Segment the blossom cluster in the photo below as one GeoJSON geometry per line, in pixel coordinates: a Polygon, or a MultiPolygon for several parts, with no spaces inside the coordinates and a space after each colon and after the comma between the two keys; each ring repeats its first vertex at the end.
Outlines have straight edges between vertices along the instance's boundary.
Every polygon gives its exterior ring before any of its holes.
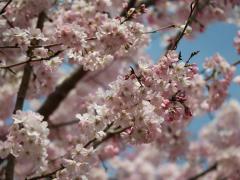
{"type": "Polygon", "coordinates": [[[199,139],[189,142],[190,144],[184,152],[185,161],[182,165],[172,162],[165,162],[167,157],[163,154],[167,152],[155,145],[145,145],[138,148],[133,153],[129,152],[123,160],[118,156],[109,161],[113,167],[117,169],[116,177],[120,179],[161,179],[165,180],[174,179],[190,179],[204,173],[204,167],[208,166],[211,167],[206,174],[199,176],[202,179],[216,179],[223,177],[234,180],[239,178],[239,172],[238,170],[240,166],[239,151],[239,144],[238,140],[239,136],[239,119],[240,107],[238,102],[234,101],[230,101],[230,102],[222,106],[213,122],[212,122],[201,130],[199,139]]]}
{"type": "Polygon", "coordinates": [[[150,142],[155,138],[160,131],[160,125],[163,121],[186,120],[192,116],[191,110],[188,106],[188,98],[192,99],[186,95],[186,90],[197,71],[193,66],[184,66],[184,63],[178,63],[178,55],[174,52],[170,52],[167,56],[162,58],[158,64],[147,67],[141,67],[135,73],[133,69],[127,75],[118,77],[118,80],[110,84],[110,89],[105,91],[99,90],[97,94],[99,99],[99,104],[93,104],[88,107],[89,109],[88,113],[76,116],[80,119],[80,124],[82,131],[87,133],[88,137],[88,140],[95,137],[96,133],[103,129],[110,123],[114,123],[114,127],[119,127],[124,128],[131,127],[128,133],[131,138],[130,139],[133,143],[150,142]]]}
{"type": "Polygon", "coordinates": [[[205,80],[212,81],[208,86],[209,97],[207,101],[208,107],[211,110],[215,110],[221,106],[228,94],[227,90],[230,85],[231,81],[233,80],[235,71],[235,67],[230,65],[225,59],[218,54],[217,54],[212,57],[205,60],[207,61],[204,64],[205,69],[206,67],[206,71],[210,70],[211,71],[211,75],[209,75],[205,80]],[[220,74],[221,76],[218,75],[220,74]]]}
{"type": "Polygon", "coordinates": [[[27,168],[22,171],[25,173],[29,173],[30,170],[34,174],[38,174],[46,170],[48,164],[47,157],[47,146],[49,142],[48,138],[49,130],[47,127],[47,122],[42,121],[43,117],[38,114],[33,112],[29,112],[17,111],[13,116],[14,121],[12,127],[10,128],[8,136],[6,141],[2,142],[1,151],[1,158],[4,158],[10,153],[16,157],[25,164],[25,168],[27,168]]]}
{"type": "MultiPolygon", "coordinates": [[[[12,45],[18,45],[21,49],[26,50],[31,45],[31,41],[34,40],[38,40],[45,41],[48,39],[41,33],[40,29],[31,29],[27,30],[25,29],[21,29],[17,27],[15,28],[11,28],[2,33],[3,37],[4,37],[3,41],[6,42],[7,42],[12,45]]],[[[33,54],[36,54],[36,50],[35,53],[33,54]]]]}
{"type": "Polygon", "coordinates": [[[9,6],[7,7],[5,15],[9,18],[7,19],[11,22],[13,26],[24,28],[31,26],[31,20],[36,17],[38,16],[38,14],[44,11],[50,9],[54,2],[53,0],[40,0],[42,1],[36,0],[13,0],[9,6]]]}
{"type": "MultiPolygon", "coordinates": [[[[227,90],[233,77],[235,68],[230,65],[219,55],[206,59],[204,66],[206,71],[211,70],[209,74],[217,72],[213,77],[204,79],[199,73],[196,65],[184,62],[179,59],[179,54],[174,51],[169,51],[166,55],[161,58],[157,64],[153,65],[140,62],[137,69],[130,68],[129,73],[118,77],[118,79],[110,84],[108,90],[99,89],[92,97],[93,99],[87,104],[85,113],[75,115],[79,121],[77,130],[81,132],[76,141],[82,145],[79,146],[90,145],[95,146],[111,134],[115,134],[114,139],[103,145],[96,153],[102,157],[107,159],[119,153],[122,148],[121,142],[127,142],[133,144],[138,144],[155,142],[158,149],[161,150],[163,156],[173,159],[186,152],[189,148],[188,135],[186,128],[193,115],[198,114],[200,109],[203,111],[212,111],[220,107],[227,95],[227,90]],[[216,88],[211,88],[216,80],[222,83],[227,82],[222,91],[216,88]],[[213,95],[214,93],[216,98],[212,101],[213,95]],[[217,95],[217,93],[222,93],[222,95],[217,95]],[[213,103],[217,102],[216,107],[213,103]]],[[[65,172],[68,166],[62,171],[65,172]]]]}
{"type": "Polygon", "coordinates": [[[240,31],[238,31],[238,33],[234,40],[234,45],[238,53],[240,54],[240,31]]]}
{"type": "MultiPolygon", "coordinates": [[[[133,22],[129,22],[121,23],[121,21],[117,19],[106,19],[98,28],[94,35],[92,42],[89,42],[91,38],[86,38],[87,36],[84,32],[78,31],[78,35],[71,34],[73,30],[73,26],[70,31],[66,33],[66,30],[64,30],[65,36],[73,38],[75,40],[68,40],[61,38],[65,43],[70,42],[71,44],[75,42],[80,43],[77,47],[71,46],[67,54],[70,59],[70,62],[72,62],[83,65],[83,67],[87,70],[95,71],[103,68],[117,57],[125,56],[127,52],[128,53],[132,53],[138,50],[138,48],[142,47],[148,43],[148,36],[144,33],[145,29],[143,25],[139,23],[133,22]]],[[[66,27],[69,29],[71,27],[66,27]]]]}

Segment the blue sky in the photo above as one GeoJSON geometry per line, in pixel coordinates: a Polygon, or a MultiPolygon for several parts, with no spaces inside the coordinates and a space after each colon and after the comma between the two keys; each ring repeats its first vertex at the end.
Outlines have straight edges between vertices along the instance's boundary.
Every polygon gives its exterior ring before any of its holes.
{"type": "MultiPolygon", "coordinates": [[[[236,50],[233,46],[233,40],[237,33],[240,28],[232,24],[228,24],[220,22],[211,24],[207,27],[205,32],[197,35],[194,39],[185,39],[187,38],[182,39],[178,47],[177,51],[181,51],[183,58],[188,58],[193,51],[199,50],[201,52],[190,61],[197,63],[201,68],[203,62],[206,57],[210,57],[216,53],[220,53],[226,60],[232,63],[238,60],[240,60],[240,56],[237,54],[236,50]]],[[[161,39],[160,35],[156,33],[152,35],[152,41],[147,51],[156,62],[163,53],[164,53],[164,49],[161,45],[161,39]]],[[[193,137],[196,137],[199,130],[202,127],[211,120],[208,114],[202,117],[198,117],[191,123],[189,128],[192,133],[193,137]]],[[[240,95],[239,91],[240,89],[240,85],[232,84],[230,88],[230,98],[236,98],[240,101],[240,95]]],[[[240,67],[237,67],[237,71],[236,74],[240,74],[240,67]]]]}

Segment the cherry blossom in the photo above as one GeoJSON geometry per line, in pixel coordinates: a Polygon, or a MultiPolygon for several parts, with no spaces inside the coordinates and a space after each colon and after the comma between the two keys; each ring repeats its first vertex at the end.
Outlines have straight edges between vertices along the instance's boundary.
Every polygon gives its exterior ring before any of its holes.
{"type": "MultiPolygon", "coordinates": [[[[112,178],[133,180],[138,179],[188,180],[205,179],[229,179],[238,180],[240,176],[239,133],[240,106],[237,100],[229,100],[229,90],[233,82],[239,84],[238,61],[231,64],[232,59],[227,59],[218,53],[210,55],[205,59],[199,56],[201,49],[189,53],[189,58],[181,55],[184,50],[177,47],[183,38],[196,38],[198,33],[203,33],[210,24],[218,21],[239,25],[239,0],[178,0],[136,0],[98,0],[94,1],[76,0],[8,0],[0,2],[0,160],[0,179],[70,179],[82,179],[103,180],[112,178]],[[163,38],[165,49],[157,61],[153,60],[146,49],[154,39],[153,33],[159,33],[163,38]],[[200,130],[197,137],[193,137],[188,128],[197,121],[196,117],[208,115],[212,120],[200,130]]],[[[233,41],[234,46],[239,54],[239,31],[233,41]]]]}
{"type": "MultiPolygon", "coordinates": [[[[19,159],[20,162],[24,160],[24,163],[29,163],[26,167],[30,168],[28,170],[35,174],[41,173],[46,169],[47,165],[47,150],[46,148],[49,142],[48,138],[49,130],[47,127],[47,122],[42,122],[43,117],[38,114],[33,112],[29,112],[17,111],[13,116],[14,121],[9,133],[7,140],[4,144],[5,147],[8,146],[12,154],[19,159]]],[[[4,148],[0,151],[3,152],[4,148]]]]}
{"type": "Polygon", "coordinates": [[[239,30],[237,36],[234,40],[234,45],[236,48],[238,53],[240,53],[240,32],[239,30]]]}

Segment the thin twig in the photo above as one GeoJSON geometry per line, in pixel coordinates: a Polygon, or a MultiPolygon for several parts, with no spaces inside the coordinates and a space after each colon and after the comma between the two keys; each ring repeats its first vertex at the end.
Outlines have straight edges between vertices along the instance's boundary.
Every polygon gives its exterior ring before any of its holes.
{"type": "Polygon", "coordinates": [[[5,11],[6,9],[12,1],[13,0],[9,0],[2,9],[1,8],[0,15],[2,15],[5,11]]]}
{"type": "Polygon", "coordinates": [[[77,124],[79,121],[80,120],[77,119],[67,122],[60,123],[56,124],[52,124],[48,126],[50,129],[54,129],[59,128],[66,126],[77,124]]]}
{"type": "Polygon", "coordinates": [[[17,48],[21,48],[19,46],[15,45],[13,46],[0,46],[0,49],[12,49],[15,48],[13,49],[17,48]]]}
{"type": "Polygon", "coordinates": [[[190,60],[200,52],[201,51],[195,51],[193,52],[192,52],[190,56],[187,61],[186,60],[185,67],[188,63],[189,65],[190,60]]]}
{"type": "Polygon", "coordinates": [[[55,57],[57,56],[62,52],[64,51],[62,50],[60,50],[54,53],[54,54],[50,56],[45,58],[41,58],[33,60],[29,60],[31,59],[25,61],[10,65],[0,67],[0,69],[7,69],[12,68],[14,67],[23,65],[29,63],[35,63],[37,62],[50,60],[55,57]]]}
{"type": "Polygon", "coordinates": [[[214,163],[214,164],[202,172],[188,179],[189,180],[197,180],[202,177],[211,172],[217,169],[218,164],[216,163],[214,163]]]}
{"type": "Polygon", "coordinates": [[[147,34],[154,33],[167,29],[171,28],[175,28],[177,26],[175,25],[170,25],[165,27],[163,27],[152,31],[146,32],[141,33],[143,34],[147,34]]]}
{"type": "Polygon", "coordinates": [[[36,180],[46,178],[51,177],[57,173],[59,171],[63,170],[64,168],[62,165],[61,167],[52,172],[51,172],[47,174],[34,177],[30,178],[26,178],[26,180],[36,180]]]}
{"type": "MultiPolygon", "coordinates": [[[[83,148],[87,148],[90,144],[93,144],[94,149],[98,147],[101,144],[107,140],[111,138],[116,135],[118,135],[123,132],[132,127],[130,126],[128,127],[126,127],[122,129],[114,131],[115,132],[107,132],[107,133],[106,137],[99,141],[95,138],[91,140],[83,146],[85,147],[83,148]]],[[[40,176],[32,177],[33,178],[28,178],[25,180],[37,180],[39,179],[52,177],[54,175],[59,171],[63,170],[64,168],[62,165],[61,167],[54,171],[44,175],[40,176]]],[[[112,127],[113,123],[113,122],[111,123],[104,129],[107,130],[111,127],[112,127]]]]}
{"type": "MultiPolygon", "coordinates": [[[[84,146],[84,148],[86,148],[91,144],[97,141],[97,138],[96,137],[86,143],[84,146]]],[[[102,131],[106,132],[111,128],[114,122],[111,123],[105,127],[106,128],[102,131]]]]}
{"type": "Polygon", "coordinates": [[[9,27],[14,28],[14,26],[10,20],[3,14],[2,16],[6,21],[9,26],[9,27]]]}
{"type": "MultiPolygon", "coordinates": [[[[209,81],[210,80],[215,76],[220,74],[222,72],[220,72],[215,69],[213,69],[212,73],[204,79],[206,80],[204,81],[209,81]]],[[[231,64],[231,66],[236,66],[240,64],[240,60],[237,61],[231,64]]],[[[205,68],[203,71],[204,74],[205,70],[205,68]]]]}
{"type": "Polygon", "coordinates": [[[240,60],[237,61],[230,65],[235,66],[236,66],[240,64],[240,60]]]}
{"type": "Polygon", "coordinates": [[[126,127],[122,129],[117,130],[112,132],[108,132],[106,136],[100,141],[95,140],[95,142],[93,142],[93,146],[95,150],[100,144],[101,144],[107,140],[115,136],[116,135],[118,135],[123,132],[126,131],[126,130],[131,128],[131,126],[127,126],[129,127],[126,127]]]}
{"type": "Polygon", "coordinates": [[[178,44],[184,35],[188,27],[191,23],[193,19],[193,17],[197,16],[195,14],[197,13],[197,9],[199,1],[200,0],[196,0],[192,2],[190,8],[191,8],[190,13],[188,17],[187,21],[183,29],[179,34],[174,42],[171,47],[171,49],[175,50],[176,49],[178,44]]]}
{"type": "MultiPolygon", "coordinates": [[[[189,13],[193,15],[191,16],[190,20],[188,17],[187,23],[185,25],[187,24],[189,27],[194,21],[195,23],[194,19],[195,20],[199,12],[203,11],[204,8],[209,4],[210,0],[202,0],[204,1],[200,1],[202,2],[197,4],[199,5],[194,7],[196,8],[195,11],[192,13],[189,13]]],[[[182,35],[183,31],[179,31],[181,32],[178,32],[176,36],[174,37],[172,42],[170,43],[166,49],[169,50],[178,48],[175,46],[178,44],[184,34],[183,33],[182,35]],[[180,39],[178,38],[181,37],[180,39]],[[177,41],[177,44],[176,43],[177,41]]],[[[192,12],[193,8],[191,5],[191,12],[192,12]]],[[[187,28],[186,25],[185,27],[187,28]]],[[[185,30],[186,32],[186,29],[185,30]]]]}
{"type": "Polygon", "coordinates": [[[57,46],[61,46],[63,44],[61,43],[54,43],[56,44],[43,45],[39,45],[32,47],[35,48],[49,48],[57,46]]]}
{"type": "MultiPolygon", "coordinates": [[[[63,44],[59,43],[55,43],[57,44],[42,45],[29,46],[29,48],[49,48],[57,46],[61,46],[63,44]]],[[[20,46],[16,45],[13,46],[9,45],[10,46],[0,46],[0,49],[9,49],[16,48],[20,48],[20,46]]]]}

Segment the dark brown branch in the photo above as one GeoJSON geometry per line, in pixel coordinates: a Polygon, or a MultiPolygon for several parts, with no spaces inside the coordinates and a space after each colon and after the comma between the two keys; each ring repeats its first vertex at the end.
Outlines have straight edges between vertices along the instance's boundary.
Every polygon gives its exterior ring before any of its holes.
{"type": "Polygon", "coordinates": [[[236,66],[240,64],[240,60],[237,61],[230,65],[235,66],[236,66]]]}
{"type": "Polygon", "coordinates": [[[55,57],[59,55],[59,54],[63,52],[63,50],[58,50],[60,51],[57,51],[48,57],[36,59],[34,59],[30,62],[34,62],[45,61],[50,60],[55,57]]]}
{"type": "Polygon", "coordinates": [[[201,1],[201,3],[200,4],[199,0],[195,0],[195,5],[192,4],[191,7],[190,13],[186,23],[183,30],[177,33],[178,34],[174,37],[172,42],[168,45],[167,50],[171,50],[174,49],[174,50],[176,49],[178,44],[184,35],[185,32],[188,26],[191,26],[192,23],[196,21],[195,20],[199,12],[200,12],[208,5],[210,0],[201,1]]]}
{"type": "Polygon", "coordinates": [[[114,131],[115,132],[108,132],[105,138],[104,138],[100,141],[95,141],[93,144],[94,150],[96,148],[101,144],[111,138],[115,136],[116,135],[118,135],[123,132],[132,127],[130,126],[128,127],[126,127],[122,129],[114,131]]]}
{"type": "Polygon", "coordinates": [[[84,39],[87,41],[96,40],[98,38],[96,37],[91,37],[84,39]]]}
{"type": "Polygon", "coordinates": [[[6,9],[12,1],[13,0],[9,0],[4,6],[1,10],[0,13],[1,16],[5,11],[6,9]]]}
{"type": "Polygon", "coordinates": [[[191,8],[190,13],[188,17],[187,21],[183,29],[176,37],[176,39],[173,44],[172,44],[170,49],[173,50],[175,50],[176,49],[178,44],[184,35],[188,27],[191,23],[196,15],[197,15],[198,11],[197,8],[198,10],[198,5],[199,1],[197,0],[193,1],[191,4],[191,8]]]}
{"type": "Polygon", "coordinates": [[[170,26],[163,27],[155,30],[142,33],[143,34],[147,34],[154,33],[167,29],[174,28],[177,26],[175,25],[168,25],[170,26]]]}
{"type": "Polygon", "coordinates": [[[61,167],[52,172],[49,173],[44,175],[34,177],[30,178],[26,178],[26,180],[36,180],[46,178],[51,177],[57,173],[57,172],[62,170],[63,169],[65,168],[62,166],[61,167]]]}
{"type": "Polygon", "coordinates": [[[79,121],[80,120],[77,119],[67,122],[60,123],[56,124],[52,124],[48,126],[50,129],[54,129],[59,128],[66,126],[77,124],[79,121]]]}
{"type": "Polygon", "coordinates": [[[31,61],[28,60],[14,64],[5,66],[1,66],[0,69],[6,69],[18,66],[26,64],[30,62],[31,61]]]}
{"type": "MultiPolygon", "coordinates": [[[[55,43],[57,44],[42,45],[29,46],[29,48],[49,48],[57,46],[61,46],[63,44],[59,43],[55,43]]],[[[17,48],[15,49],[20,48],[18,45],[10,46],[12,45],[8,46],[0,46],[0,49],[14,49],[17,48]]],[[[92,39],[94,38],[90,39],[90,40],[94,40],[92,39]]],[[[86,40],[88,40],[87,38],[86,40]]]]}
{"type": "MultiPolygon", "coordinates": [[[[24,72],[22,80],[20,86],[17,96],[17,99],[14,111],[15,114],[18,109],[22,109],[23,107],[24,100],[26,95],[27,89],[30,79],[32,68],[30,64],[26,64],[25,69],[24,67],[24,72]]],[[[14,171],[15,157],[11,154],[7,157],[8,161],[6,169],[6,179],[13,180],[14,176],[14,171]]]]}
{"type": "Polygon", "coordinates": [[[12,49],[15,48],[13,49],[17,48],[21,48],[19,46],[15,45],[13,46],[0,46],[0,49],[12,49]]]}
{"type": "MultiPolygon", "coordinates": [[[[97,141],[97,138],[96,137],[94,138],[88,142],[84,145],[84,148],[86,148],[91,144],[97,141]]],[[[111,128],[114,122],[112,122],[106,126],[103,131],[106,132],[111,128]]]]}
{"type": "MultiPolygon", "coordinates": [[[[27,63],[24,68],[24,71],[21,83],[17,94],[17,98],[14,110],[13,114],[14,112],[15,114],[17,110],[21,110],[23,107],[24,100],[26,95],[32,71],[32,66],[29,64],[31,63],[27,63]]],[[[12,180],[14,179],[14,175],[15,157],[11,154],[7,157],[8,163],[7,161],[6,172],[6,179],[8,180],[12,180]]],[[[42,30],[43,29],[44,21],[44,15],[43,17],[44,12],[41,12],[38,17],[37,25],[36,27],[42,30]]],[[[30,61],[31,59],[31,58],[32,48],[28,49],[27,54],[29,58],[30,61]]],[[[33,42],[30,43],[38,43],[37,41],[33,42]]]]}
{"type": "Polygon", "coordinates": [[[57,56],[62,52],[64,51],[61,50],[54,53],[54,54],[50,56],[45,58],[41,58],[33,60],[28,60],[14,64],[0,67],[0,69],[7,69],[22,65],[29,63],[33,63],[42,61],[47,60],[45,61],[50,60],[53,58],[57,56]]]}
{"type": "Polygon", "coordinates": [[[189,180],[197,180],[202,177],[211,172],[217,169],[217,163],[214,163],[214,164],[202,172],[188,179],[189,180]]]}
{"type": "Polygon", "coordinates": [[[6,170],[6,179],[11,180],[15,179],[14,178],[14,171],[15,161],[15,157],[11,154],[9,154],[7,158],[7,164],[5,172],[6,170]]]}
{"type": "Polygon", "coordinates": [[[22,109],[23,107],[24,100],[27,92],[27,88],[29,83],[32,69],[31,65],[28,62],[24,68],[24,72],[20,86],[17,96],[17,99],[14,111],[13,113],[16,113],[16,111],[22,109]]]}
{"type": "MultiPolygon", "coordinates": [[[[17,98],[15,106],[14,111],[13,113],[15,114],[17,110],[21,110],[23,107],[24,100],[27,92],[28,86],[29,83],[32,70],[31,64],[27,63],[24,68],[24,72],[20,86],[18,91],[17,98]]],[[[7,157],[8,161],[6,168],[6,179],[11,180],[15,179],[14,178],[14,171],[15,157],[11,154],[7,157]]]]}
{"type": "MultiPolygon", "coordinates": [[[[41,32],[44,26],[44,22],[46,17],[46,13],[43,11],[39,14],[37,24],[36,23],[36,28],[41,30],[41,32]]],[[[37,45],[36,43],[35,45],[37,45]]]]}
{"type": "Polygon", "coordinates": [[[47,121],[49,117],[59,106],[61,102],[65,99],[68,94],[76,85],[87,73],[88,72],[82,69],[84,68],[80,67],[76,70],[76,71],[72,73],[72,75],[64,80],[61,84],[56,87],[55,91],[51,93],[43,104],[38,111],[40,114],[44,116],[44,120],[47,121]]]}
{"type": "Polygon", "coordinates": [[[6,21],[9,26],[9,27],[14,28],[14,26],[10,20],[4,15],[1,16],[6,20],[6,21]]]}
{"type": "Polygon", "coordinates": [[[57,43],[55,44],[43,45],[39,45],[33,47],[35,48],[49,48],[57,46],[61,46],[63,44],[61,43],[57,43]]]}

